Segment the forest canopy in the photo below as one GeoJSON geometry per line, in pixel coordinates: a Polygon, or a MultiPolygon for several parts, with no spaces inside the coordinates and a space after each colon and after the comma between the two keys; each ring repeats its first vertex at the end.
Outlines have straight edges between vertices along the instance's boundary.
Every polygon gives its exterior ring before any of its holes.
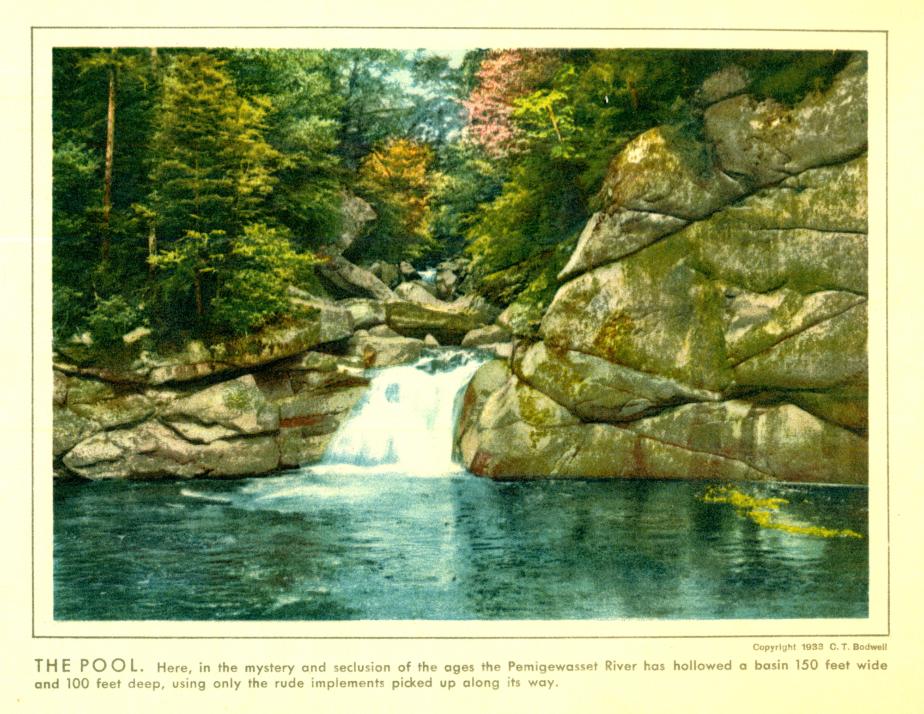
{"type": "Polygon", "coordinates": [[[53,60],[53,257],[55,339],[88,333],[96,344],[116,343],[126,332],[144,325],[161,341],[191,336],[241,334],[287,319],[289,285],[323,297],[326,289],[316,276],[342,228],[344,199],[356,195],[370,204],[376,215],[346,254],[356,264],[409,260],[419,267],[460,255],[469,263],[464,287],[501,307],[516,303],[537,311],[553,297],[559,272],[592,211],[611,159],[634,135],[665,122],[695,136],[702,118],[691,98],[706,76],[733,61],[750,71],[752,93],[790,103],[824,86],[845,61],[844,53],[719,50],[481,49],[450,53],[390,49],[266,50],[127,48],[55,49],[53,60]]]}

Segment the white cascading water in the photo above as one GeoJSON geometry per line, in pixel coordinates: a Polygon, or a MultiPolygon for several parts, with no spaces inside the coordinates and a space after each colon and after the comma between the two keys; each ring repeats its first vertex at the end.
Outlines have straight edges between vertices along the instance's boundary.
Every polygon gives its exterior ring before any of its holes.
{"type": "Polygon", "coordinates": [[[383,368],[374,371],[369,390],[330,444],[323,462],[312,468],[311,472],[368,473],[396,473],[415,476],[437,476],[458,473],[462,468],[452,460],[452,445],[457,397],[484,360],[484,356],[462,349],[443,348],[427,352],[415,364],[383,368]]]}
{"type": "Polygon", "coordinates": [[[436,279],[437,269],[435,268],[429,268],[418,271],[418,274],[423,282],[430,284],[434,284],[436,279]]]}

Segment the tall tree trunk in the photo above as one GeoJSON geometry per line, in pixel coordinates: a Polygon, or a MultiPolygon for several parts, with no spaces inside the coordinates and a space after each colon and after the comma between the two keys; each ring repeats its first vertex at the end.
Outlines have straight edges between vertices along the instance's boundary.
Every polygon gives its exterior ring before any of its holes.
{"type": "Polygon", "coordinates": [[[202,295],[201,276],[197,270],[194,275],[194,290],[197,316],[200,318],[203,316],[204,310],[202,295]]]}
{"type": "Polygon", "coordinates": [[[109,68],[107,120],[107,128],[105,158],[103,202],[103,224],[102,247],[102,262],[108,262],[111,244],[110,229],[112,174],[114,149],[116,98],[115,85],[116,73],[114,68],[109,68]]]}
{"type": "Polygon", "coordinates": [[[560,132],[557,119],[550,103],[547,107],[548,113],[555,133],[557,137],[558,143],[562,143],[562,136],[560,132]]]}
{"type": "Polygon", "coordinates": [[[633,110],[637,111],[639,106],[639,99],[638,92],[636,88],[632,79],[627,79],[626,82],[627,88],[630,94],[630,97],[633,110]]]}
{"type": "MultiPolygon", "coordinates": [[[[148,241],[148,255],[150,259],[157,254],[157,244],[156,225],[153,219],[149,222],[148,241]]],[[[153,264],[149,261],[148,266],[149,274],[153,275],[155,268],[153,264]]]]}

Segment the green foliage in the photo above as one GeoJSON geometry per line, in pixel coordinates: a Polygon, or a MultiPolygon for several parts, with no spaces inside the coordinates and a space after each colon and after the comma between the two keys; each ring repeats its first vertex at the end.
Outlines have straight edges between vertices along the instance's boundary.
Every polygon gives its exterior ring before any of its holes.
{"type": "Polygon", "coordinates": [[[849,53],[843,52],[759,52],[741,53],[735,60],[750,71],[752,80],[749,92],[760,98],[771,98],[788,105],[794,105],[810,92],[822,91],[828,87],[835,74],[843,68],[849,57],[849,53]]]}
{"type": "Polygon", "coordinates": [[[230,239],[223,231],[204,233],[190,231],[170,249],[151,258],[151,263],[159,272],[155,308],[160,321],[178,329],[194,327],[215,333],[240,335],[263,326],[287,314],[290,307],[285,293],[290,284],[309,280],[310,266],[316,262],[312,255],[295,251],[286,232],[260,224],[246,226],[239,236],[230,239]]]}
{"type": "Polygon", "coordinates": [[[86,319],[86,325],[92,336],[95,344],[105,347],[122,345],[121,337],[131,330],[141,325],[143,316],[138,307],[130,303],[123,297],[116,295],[105,299],[97,298],[95,306],[86,319]]]}
{"type": "Polygon", "coordinates": [[[358,189],[374,208],[378,218],[371,232],[357,241],[348,252],[351,256],[360,250],[365,258],[379,258],[392,261],[418,256],[432,242],[429,223],[431,215],[431,192],[436,176],[429,170],[433,160],[433,152],[427,145],[404,139],[393,139],[373,149],[362,161],[358,176],[358,189]]]}
{"type": "Polygon", "coordinates": [[[556,277],[592,209],[610,161],[634,135],[666,122],[698,152],[703,110],[692,97],[706,75],[733,62],[748,70],[752,94],[791,103],[826,87],[848,58],[846,53],[670,50],[472,50],[457,69],[438,53],[384,49],[292,50],[106,48],[58,48],[53,51],[53,257],[55,337],[61,339],[90,328],[98,342],[115,344],[124,332],[146,321],[162,340],[203,333],[242,334],[285,318],[289,311],[286,289],[292,282],[320,295],[311,267],[313,253],[340,234],[343,193],[362,194],[379,215],[346,254],[355,261],[450,258],[465,249],[473,259],[466,285],[501,305],[515,304],[533,328],[556,289],[556,277]],[[110,203],[103,209],[110,86],[114,91],[116,117],[110,203]]]}
{"type": "Polygon", "coordinates": [[[261,327],[289,313],[290,307],[286,294],[287,286],[299,282],[304,283],[310,268],[316,261],[311,255],[296,252],[288,238],[283,233],[260,224],[247,227],[233,243],[225,268],[220,290],[212,302],[211,323],[217,331],[240,335],[261,327]]]}
{"type": "Polygon", "coordinates": [[[339,118],[344,101],[332,80],[329,54],[318,50],[236,50],[228,54],[228,67],[243,97],[267,97],[271,105],[265,119],[265,135],[270,144],[281,152],[274,189],[266,212],[291,230],[297,244],[309,248],[316,247],[339,231],[342,168],[338,151],[339,118]]]}
{"type": "Polygon", "coordinates": [[[433,238],[439,249],[434,257],[448,257],[462,252],[467,234],[478,219],[478,213],[480,205],[489,203],[499,194],[504,174],[497,162],[493,161],[477,146],[469,142],[456,142],[444,145],[437,158],[437,175],[441,178],[433,184],[433,207],[430,225],[433,238]]]}
{"type": "Polygon", "coordinates": [[[61,340],[66,339],[80,330],[90,305],[85,294],[63,283],[63,285],[55,286],[53,293],[53,327],[55,339],[61,340]]]}
{"type": "Polygon", "coordinates": [[[351,49],[332,49],[328,56],[331,82],[342,101],[338,122],[338,153],[349,167],[356,168],[363,157],[369,154],[373,147],[392,137],[408,137],[408,125],[413,106],[406,96],[406,90],[400,79],[401,73],[408,71],[408,58],[402,51],[389,49],[351,49]]]}
{"type": "Polygon", "coordinates": [[[533,276],[526,264],[536,257],[541,264],[540,256],[571,234],[586,218],[584,199],[577,186],[575,165],[560,161],[555,163],[528,159],[514,167],[499,196],[492,202],[480,208],[477,219],[468,232],[469,245],[467,249],[473,259],[472,270],[480,284],[479,292],[503,306],[510,303],[518,290],[524,289],[533,276]],[[497,287],[497,274],[512,275],[524,274],[511,282],[506,276],[501,282],[502,288],[497,287]]]}
{"type": "Polygon", "coordinates": [[[216,273],[229,248],[228,238],[223,230],[205,233],[190,230],[181,238],[173,242],[170,249],[149,257],[149,263],[155,270],[156,279],[152,292],[152,310],[158,323],[169,330],[205,326],[206,307],[216,288],[216,273]]]}
{"type": "Polygon", "coordinates": [[[271,193],[276,182],[274,174],[280,158],[279,152],[268,144],[263,135],[265,117],[270,105],[265,98],[243,99],[237,92],[223,62],[206,53],[175,56],[163,80],[163,93],[153,141],[152,191],[150,204],[157,215],[158,233],[168,240],[191,231],[205,233],[218,230],[233,233],[259,217],[265,200],[271,193]]]}

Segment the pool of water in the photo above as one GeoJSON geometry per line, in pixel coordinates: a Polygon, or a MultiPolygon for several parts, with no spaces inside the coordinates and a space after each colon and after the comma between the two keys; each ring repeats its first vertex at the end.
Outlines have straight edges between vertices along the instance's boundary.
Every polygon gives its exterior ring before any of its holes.
{"type": "Polygon", "coordinates": [[[339,473],[330,470],[232,482],[62,482],[55,485],[54,612],[57,619],[107,620],[420,619],[734,618],[866,617],[867,609],[866,493],[865,489],[767,485],[746,487],[750,493],[786,497],[780,518],[796,523],[855,529],[865,538],[823,538],[761,527],[726,504],[703,502],[706,484],[680,481],[538,481],[499,483],[462,473],[434,478],[383,473],[339,473]]]}
{"type": "Polygon", "coordinates": [[[409,619],[744,618],[866,617],[868,596],[867,491],[861,488],[763,485],[739,486],[740,497],[787,499],[773,522],[796,527],[795,531],[763,527],[730,504],[708,501],[709,484],[679,480],[541,480],[501,483],[472,476],[452,460],[452,434],[461,391],[487,355],[456,347],[426,352],[417,363],[373,371],[369,391],[331,443],[323,464],[273,477],[237,481],[57,482],[54,489],[54,613],[58,619],[108,620],[409,619]],[[856,531],[862,538],[820,537],[804,532],[813,526],[856,531]]]}

